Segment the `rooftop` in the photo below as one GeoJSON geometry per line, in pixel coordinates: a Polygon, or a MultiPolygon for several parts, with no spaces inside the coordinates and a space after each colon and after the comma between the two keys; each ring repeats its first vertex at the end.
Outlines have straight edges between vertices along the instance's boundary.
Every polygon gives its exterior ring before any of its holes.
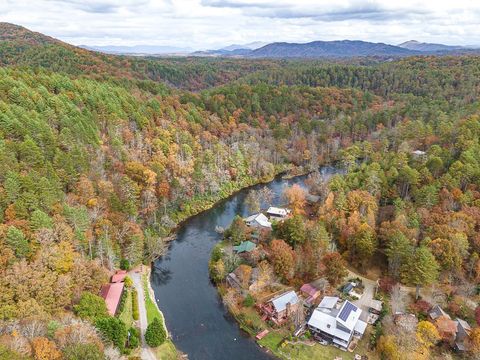
{"type": "Polygon", "coordinates": [[[118,283],[110,283],[102,286],[101,293],[101,297],[105,299],[106,304],[108,312],[111,316],[115,316],[116,311],[123,291],[124,285],[123,281],[118,283]]]}
{"type": "Polygon", "coordinates": [[[249,241],[245,241],[236,246],[233,246],[233,250],[237,252],[237,253],[250,252],[255,249],[256,245],[253,242],[249,241]]]}
{"type": "Polygon", "coordinates": [[[336,305],[338,303],[339,299],[338,297],[325,296],[320,303],[318,307],[321,308],[329,309],[333,309],[336,305]]]}
{"type": "Polygon", "coordinates": [[[256,222],[261,226],[271,228],[271,224],[268,220],[268,219],[264,214],[260,213],[256,214],[254,214],[246,218],[245,217],[245,222],[250,223],[255,221],[256,222]]]}
{"type": "Polygon", "coordinates": [[[111,282],[113,283],[122,282],[124,281],[126,276],[127,276],[127,272],[124,270],[118,270],[111,278],[111,282]]]}
{"type": "Polygon", "coordinates": [[[281,216],[283,217],[288,215],[289,211],[288,209],[275,207],[269,207],[267,211],[267,213],[272,215],[281,216]]]}
{"type": "Polygon", "coordinates": [[[298,303],[299,299],[295,291],[289,291],[271,300],[272,303],[274,307],[277,312],[281,312],[285,310],[288,304],[294,305],[298,303]]]}

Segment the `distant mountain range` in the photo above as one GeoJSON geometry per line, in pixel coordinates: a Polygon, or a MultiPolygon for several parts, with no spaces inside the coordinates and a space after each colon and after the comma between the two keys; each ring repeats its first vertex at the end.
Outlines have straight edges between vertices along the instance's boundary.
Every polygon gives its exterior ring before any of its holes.
{"type": "Polygon", "coordinates": [[[306,43],[294,43],[278,42],[267,44],[259,41],[241,45],[235,44],[218,49],[192,52],[189,48],[155,45],[117,46],[86,46],[75,47],[45,35],[30,31],[23,27],[6,23],[0,23],[0,46],[2,42],[16,43],[17,47],[9,48],[9,56],[14,50],[19,56],[23,48],[32,50],[32,46],[39,46],[47,44],[53,44],[64,47],[82,56],[93,56],[99,63],[103,60],[98,52],[113,54],[161,56],[171,55],[184,56],[227,57],[258,58],[338,58],[361,57],[377,57],[387,59],[395,57],[400,57],[424,55],[445,55],[480,54],[480,48],[456,46],[431,43],[424,43],[412,40],[396,45],[359,41],[344,40],[338,41],[317,41],[306,43]],[[97,52],[87,55],[86,50],[97,52]]]}
{"type": "Polygon", "coordinates": [[[468,49],[467,47],[457,46],[446,45],[442,44],[430,43],[419,42],[415,40],[411,40],[400,44],[397,46],[409,50],[425,52],[430,52],[449,51],[464,50],[468,49]]]}
{"type": "Polygon", "coordinates": [[[408,41],[396,46],[383,43],[376,43],[361,41],[342,40],[340,41],[317,41],[306,43],[295,43],[277,42],[258,47],[251,46],[258,43],[243,45],[233,45],[216,50],[199,51],[191,53],[192,56],[229,57],[266,58],[335,58],[358,57],[400,57],[420,55],[456,55],[473,53],[474,54],[479,54],[480,50],[472,48],[439,44],[423,43],[414,40],[408,41]]]}
{"type": "Polygon", "coordinates": [[[80,45],[80,47],[85,49],[90,50],[101,52],[109,54],[126,54],[149,55],[154,55],[177,54],[188,54],[192,52],[192,49],[188,48],[175,47],[169,46],[147,45],[123,46],[116,46],[112,45],[102,46],[94,46],[80,45]]]}

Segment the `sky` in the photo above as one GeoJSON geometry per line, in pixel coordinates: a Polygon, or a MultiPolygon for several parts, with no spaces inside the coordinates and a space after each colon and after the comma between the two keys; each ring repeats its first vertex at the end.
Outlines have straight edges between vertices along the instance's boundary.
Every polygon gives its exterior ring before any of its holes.
{"type": "Polygon", "coordinates": [[[435,42],[453,45],[480,45],[480,0],[425,0],[421,1],[405,0],[336,0],[332,1],[318,0],[96,0],[0,0],[0,21],[14,23],[76,45],[157,45],[181,47],[195,50],[219,48],[231,44],[243,44],[255,41],[270,42],[282,41],[291,42],[306,42],[318,40],[360,40],[396,44],[413,39],[425,42],[435,42]]]}

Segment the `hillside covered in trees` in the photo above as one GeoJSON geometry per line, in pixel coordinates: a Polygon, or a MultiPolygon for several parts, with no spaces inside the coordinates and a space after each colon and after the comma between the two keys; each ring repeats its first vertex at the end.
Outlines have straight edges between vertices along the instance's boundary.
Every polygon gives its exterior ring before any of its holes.
{"type": "MultiPolygon", "coordinates": [[[[330,183],[321,216],[327,230],[337,240],[344,257],[356,264],[367,263],[375,252],[386,253],[388,269],[404,267],[407,256],[393,260],[387,255],[419,246],[435,258],[442,275],[431,281],[478,281],[480,156],[479,125],[480,60],[475,57],[435,58],[409,58],[389,63],[327,63],[323,62],[220,59],[147,59],[108,55],[83,50],[17,26],[3,23],[0,27],[0,299],[0,355],[9,358],[35,357],[39,349],[48,349],[59,358],[83,351],[102,352],[112,342],[99,337],[88,317],[79,321],[74,308],[86,293],[97,294],[110,273],[125,259],[132,265],[149,262],[164,251],[164,240],[178,223],[243,187],[269,180],[281,172],[303,173],[316,170],[319,165],[341,160],[350,172],[330,183]],[[411,158],[413,150],[426,151],[425,160],[411,158]],[[357,239],[368,244],[358,249],[357,239]]],[[[405,275],[399,279],[414,284],[405,275]]]]}

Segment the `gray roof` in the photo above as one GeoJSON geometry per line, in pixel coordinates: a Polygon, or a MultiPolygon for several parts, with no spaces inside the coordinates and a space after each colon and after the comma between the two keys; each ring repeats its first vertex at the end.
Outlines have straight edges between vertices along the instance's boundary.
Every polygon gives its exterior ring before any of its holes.
{"type": "Polygon", "coordinates": [[[450,319],[450,316],[438,305],[436,305],[430,310],[429,315],[429,316],[434,320],[441,316],[444,316],[450,319]]]}
{"type": "Polygon", "coordinates": [[[471,329],[470,325],[464,320],[459,318],[456,319],[456,320],[458,324],[458,326],[460,326],[467,331],[470,331],[471,329]]]}
{"type": "Polygon", "coordinates": [[[262,213],[258,213],[245,218],[245,222],[250,223],[255,222],[261,226],[264,227],[271,228],[271,223],[269,222],[267,217],[262,213]]]}
{"type": "Polygon", "coordinates": [[[321,331],[343,340],[347,342],[351,339],[352,331],[348,332],[345,331],[340,328],[337,328],[337,324],[336,317],[324,312],[317,308],[314,311],[307,324],[321,331]]]}
{"type": "Polygon", "coordinates": [[[354,330],[358,333],[362,335],[363,335],[366,329],[367,325],[367,323],[359,319],[355,325],[354,330]]]}
{"type": "Polygon", "coordinates": [[[290,303],[290,305],[294,305],[298,303],[299,299],[295,291],[289,291],[271,300],[275,309],[277,312],[281,312],[285,310],[288,303],[290,303]]]}
{"type": "Polygon", "coordinates": [[[317,307],[322,308],[330,309],[334,308],[337,303],[339,300],[339,298],[337,297],[325,296],[317,307]]]}
{"type": "Polygon", "coordinates": [[[375,310],[380,311],[382,310],[382,301],[378,300],[372,299],[369,304],[369,307],[375,309],[375,310]]]}

